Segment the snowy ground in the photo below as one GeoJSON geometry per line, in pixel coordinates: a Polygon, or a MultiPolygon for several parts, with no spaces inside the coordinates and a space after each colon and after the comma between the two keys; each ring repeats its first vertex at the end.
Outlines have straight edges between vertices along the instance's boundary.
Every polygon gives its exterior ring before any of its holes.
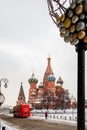
{"type": "Polygon", "coordinates": [[[77,123],[76,121],[72,121],[61,119],[45,119],[45,117],[42,117],[32,116],[28,118],[33,119],[40,120],[38,119],[43,120],[44,120],[48,122],[60,123],[64,123],[65,124],[70,123],[71,125],[75,125],[76,127],[77,123]]]}
{"type": "MultiPolygon", "coordinates": [[[[76,121],[70,121],[58,119],[45,119],[45,117],[42,117],[32,116],[27,119],[33,119],[40,120],[38,119],[43,120],[44,120],[48,122],[61,123],[65,123],[65,124],[69,123],[73,125],[76,125],[77,124],[76,121]]],[[[2,130],[2,127],[5,127],[5,130],[18,130],[20,129],[15,126],[11,126],[13,125],[5,121],[1,120],[0,121],[0,127],[1,129],[0,130],[2,130]]]]}
{"type": "MultiPolygon", "coordinates": [[[[76,126],[77,125],[77,121],[73,120],[69,120],[59,119],[48,119],[50,118],[46,119],[44,118],[46,117],[33,116],[32,116],[27,119],[33,119],[40,120],[38,119],[43,120],[44,120],[48,122],[57,123],[62,123],[67,124],[68,122],[68,124],[76,126]]],[[[0,130],[2,130],[2,127],[5,127],[5,130],[20,130],[18,127],[14,126],[11,124],[5,121],[1,120],[0,121],[0,130]]],[[[87,128],[87,121],[85,124],[87,128]]],[[[11,114],[8,116],[13,116],[11,114]]]]}
{"type": "MultiPolygon", "coordinates": [[[[76,121],[69,121],[65,120],[67,121],[63,120],[59,119],[60,120],[56,119],[55,120],[51,119],[45,119],[44,117],[40,117],[33,116],[29,117],[29,119],[33,119],[40,120],[38,119],[43,120],[44,120],[48,122],[50,122],[54,123],[52,122],[57,123],[62,123],[66,124],[69,123],[76,126],[77,122],[76,124],[76,121]]],[[[13,125],[5,121],[1,120],[0,121],[0,130],[2,130],[2,127],[5,127],[5,130],[18,130],[20,129],[15,126],[11,126],[13,125]]]]}
{"type": "Polygon", "coordinates": [[[20,129],[16,128],[16,126],[14,126],[11,124],[7,122],[0,119],[0,130],[4,130],[2,129],[9,130],[18,130],[20,129]],[[4,127],[6,128],[3,128],[4,127]]]}

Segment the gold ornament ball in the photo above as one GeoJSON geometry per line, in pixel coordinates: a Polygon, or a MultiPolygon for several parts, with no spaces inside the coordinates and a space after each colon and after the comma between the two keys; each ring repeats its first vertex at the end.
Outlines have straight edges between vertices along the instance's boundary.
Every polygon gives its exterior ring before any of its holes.
{"type": "Polygon", "coordinates": [[[83,40],[83,42],[87,43],[87,36],[85,36],[83,40]]]}
{"type": "Polygon", "coordinates": [[[65,28],[69,28],[71,24],[71,20],[68,18],[66,18],[64,22],[64,26],[65,28]]]}
{"type": "Polygon", "coordinates": [[[86,34],[85,31],[80,31],[78,34],[78,38],[81,39],[83,39],[84,38],[86,34]]]}

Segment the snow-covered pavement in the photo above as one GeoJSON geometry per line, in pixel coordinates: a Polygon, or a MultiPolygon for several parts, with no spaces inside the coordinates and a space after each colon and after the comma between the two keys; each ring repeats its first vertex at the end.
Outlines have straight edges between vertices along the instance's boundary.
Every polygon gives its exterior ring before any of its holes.
{"type": "MultiPolygon", "coordinates": [[[[46,119],[45,118],[45,117],[32,116],[28,118],[30,119],[43,120],[48,122],[57,123],[61,124],[59,123],[64,124],[72,125],[76,126],[77,125],[77,121],[73,120],[69,120],[59,119],[48,119],[50,118],[46,119]]],[[[87,122],[85,122],[85,126],[87,127],[87,122]]]]}
{"type": "MultiPolygon", "coordinates": [[[[72,121],[61,119],[48,119],[50,118],[46,119],[44,118],[46,117],[42,117],[32,116],[27,119],[31,119],[42,120],[49,122],[58,123],[68,124],[67,123],[71,125],[75,125],[76,127],[77,123],[76,121],[72,121]]],[[[87,126],[87,123],[86,124],[87,126]]]]}
{"type": "MultiPolygon", "coordinates": [[[[33,116],[31,116],[27,119],[34,119],[39,120],[43,120],[47,122],[57,123],[61,124],[59,123],[64,124],[72,125],[76,126],[77,125],[77,121],[73,120],[69,120],[59,119],[48,119],[50,118],[46,119],[44,118],[46,117],[33,116]]],[[[2,127],[5,127],[5,130],[20,130],[17,126],[13,126],[13,125],[5,121],[1,120],[0,121],[0,130],[2,130],[2,127]]],[[[85,124],[87,128],[87,121],[85,124]]],[[[10,114],[9,116],[11,116],[10,114]]]]}
{"type": "Polygon", "coordinates": [[[14,126],[11,124],[7,122],[0,119],[0,130],[20,130],[15,126],[14,126]]]}

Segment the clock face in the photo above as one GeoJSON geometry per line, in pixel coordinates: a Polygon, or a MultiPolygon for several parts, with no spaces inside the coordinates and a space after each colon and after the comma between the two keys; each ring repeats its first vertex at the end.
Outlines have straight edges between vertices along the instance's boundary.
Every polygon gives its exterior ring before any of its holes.
{"type": "Polygon", "coordinates": [[[2,104],[4,102],[5,98],[3,94],[0,94],[0,103],[2,104]]]}

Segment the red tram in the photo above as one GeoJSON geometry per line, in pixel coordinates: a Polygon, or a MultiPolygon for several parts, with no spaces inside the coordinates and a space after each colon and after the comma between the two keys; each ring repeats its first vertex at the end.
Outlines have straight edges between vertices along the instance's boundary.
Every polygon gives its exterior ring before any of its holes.
{"type": "Polygon", "coordinates": [[[29,104],[21,104],[23,105],[15,106],[13,108],[13,115],[14,117],[18,117],[22,118],[25,117],[29,117],[30,115],[30,108],[29,104]]]}

